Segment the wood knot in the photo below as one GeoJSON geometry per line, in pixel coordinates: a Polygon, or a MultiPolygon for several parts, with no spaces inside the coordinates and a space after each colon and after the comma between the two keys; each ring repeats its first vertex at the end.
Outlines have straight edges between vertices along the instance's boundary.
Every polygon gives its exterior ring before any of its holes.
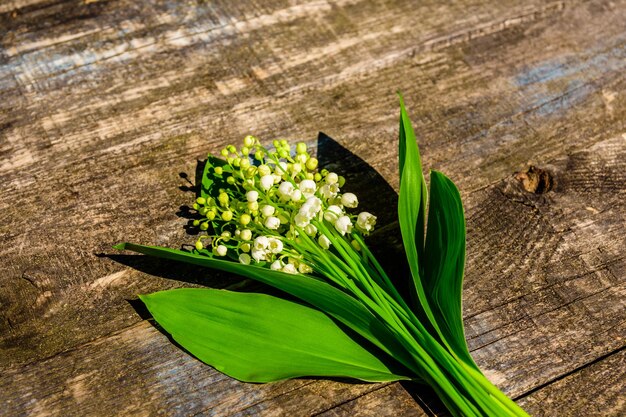
{"type": "Polygon", "coordinates": [[[553,188],[554,183],[552,175],[547,171],[541,169],[531,165],[526,171],[515,173],[515,177],[521,184],[526,191],[535,194],[543,194],[549,191],[553,188]]]}

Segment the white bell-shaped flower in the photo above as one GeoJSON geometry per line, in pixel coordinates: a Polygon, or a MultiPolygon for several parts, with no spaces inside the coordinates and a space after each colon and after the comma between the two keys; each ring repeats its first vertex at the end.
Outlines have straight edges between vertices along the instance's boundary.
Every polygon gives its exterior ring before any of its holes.
{"type": "Polygon", "coordinates": [[[216,249],[216,254],[219,256],[225,256],[227,253],[227,247],[223,245],[218,245],[216,249]]]}
{"type": "Polygon", "coordinates": [[[279,196],[284,200],[287,201],[291,198],[291,193],[293,192],[294,188],[294,187],[292,183],[287,181],[283,181],[279,186],[278,191],[279,196]]]}
{"type": "Polygon", "coordinates": [[[304,231],[307,235],[312,237],[315,236],[317,232],[317,228],[312,224],[309,224],[304,227],[304,231]]]}
{"type": "Polygon", "coordinates": [[[306,206],[307,204],[308,210],[312,213],[312,217],[313,216],[319,212],[322,208],[322,202],[318,197],[312,196],[313,197],[308,197],[305,203],[306,206]]]}
{"type": "Polygon", "coordinates": [[[294,218],[294,221],[297,227],[304,228],[308,226],[310,222],[310,218],[305,214],[299,212],[294,218]]]}
{"type": "Polygon", "coordinates": [[[252,249],[251,253],[252,257],[256,262],[260,262],[266,259],[267,250],[252,249]]]}
{"type": "Polygon", "coordinates": [[[280,253],[283,249],[283,245],[282,241],[276,238],[268,238],[269,242],[268,249],[271,253],[276,254],[280,253]]]}
{"type": "Polygon", "coordinates": [[[268,248],[269,244],[269,239],[265,236],[259,236],[254,239],[253,244],[253,249],[256,250],[264,250],[268,248]]]}
{"type": "Polygon", "coordinates": [[[299,202],[302,198],[302,192],[298,189],[294,189],[290,195],[291,200],[295,202],[299,202]]]}
{"type": "Polygon", "coordinates": [[[330,205],[326,210],[324,214],[324,219],[329,222],[334,224],[336,220],[344,214],[342,210],[339,206],[335,205],[330,205]]]}
{"type": "Polygon", "coordinates": [[[271,175],[265,175],[260,178],[260,184],[261,188],[265,191],[269,190],[274,184],[274,177],[271,175]]]}
{"type": "Polygon", "coordinates": [[[334,226],[337,231],[342,235],[344,235],[351,232],[353,226],[351,221],[349,217],[347,216],[341,216],[335,221],[334,226]]]}
{"type": "Polygon", "coordinates": [[[280,219],[274,216],[270,216],[265,220],[265,224],[264,224],[268,229],[275,230],[279,228],[281,223],[280,224],[280,219]]]}
{"type": "Polygon", "coordinates": [[[315,181],[306,179],[300,182],[299,187],[300,190],[304,196],[304,197],[308,199],[314,195],[317,189],[317,185],[316,185],[315,181]]]}
{"type": "Polygon", "coordinates": [[[373,228],[376,223],[376,217],[370,213],[366,212],[361,212],[357,217],[356,225],[358,229],[364,232],[370,232],[373,228]]]}
{"type": "Polygon", "coordinates": [[[254,190],[251,190],[246,193],[246,198],[248,202],[256,202],[258,199],[258,192],[254,190]]]}
{"type": "Polygon", "coordinates": [[[319,245],[324,249],[329,249],[331,243],[328,237],[322,234],[322,235],[319,236],[318,241],[319,245]]]}
{"type": "Polygon", "coordinates": [[[265,206],[261,207],[261,212],[264,217],[268,217],[272,216],[275,212],[275,207],[271,205],[263,205],[265,206]]]}
{"type": "Polygon", "coordinates": [[[341,204],[346,207],[351,208],[356,208],[358,205],[358,200],[356,195],[352,193],[346,193],[341,196],[341,204]]]}

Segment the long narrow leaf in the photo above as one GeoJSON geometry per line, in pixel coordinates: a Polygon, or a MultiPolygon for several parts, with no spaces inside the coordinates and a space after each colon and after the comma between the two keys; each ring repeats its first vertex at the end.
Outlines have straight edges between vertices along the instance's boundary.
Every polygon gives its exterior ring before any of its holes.
{"type": "Polygon", "coordinates": [[[478,370],[469,352],[464,335],[464,331],[462,319],[462,286],[464,270],[466,241],[464,212],[459,192],[453,182],[442,173],[435,171],[431,171],[430,180],[430,199],[428,215],[428,221],[423,268],[423,282],[430,306],[435,312],[439,328],[455,354],[466,363],[478,370]]]}
{"type": "Polygon", "coordinates": [[[295,302],[264,294],[244,293],[210,289],[177,289],[140,296],[158,323],[182,346],[199,359],[231,377],[247,382],[270,382],[303,376],[347,377],[372,382],[394,381],[408,378],[396,375],[375,356],[352,339],[327,315],[317,310],[295,302]]]}
{"type": "Polygon", "coordinates": [[[266,284],[290,294],[315,307],[332,317],[372,343],[400,363],[414,369],[415,361],[397,340],[395,335],[384,325],[362,304],[344,292],[326,283],[307,276],[295,274],[289,274],[253,265],[245,265],[168,248],[147,246],[128,243],[123,243],[115,246],[116,249],[122,250],[126,249],[152,256],[194,264],[241,275],[266,284]]]}
{"type": "Polygon", "coordinates": [[[414,286],[417,299],[413,301],[413,307],[417,316],[426,320],[425,325],[430,324],[438,335],[436,320],[428,303],[420,277],[420,260],[424,257],[425,209],[427,198],[425,181],[423,175],[420,157],[415,135],[401,95],[400,97],[401,112],[400,119],[400,146],[399,153],[400,159],[399,163],[401,171],[400,176],[400,189],[398,207],[398,215],[402,238],[414,286]]]}

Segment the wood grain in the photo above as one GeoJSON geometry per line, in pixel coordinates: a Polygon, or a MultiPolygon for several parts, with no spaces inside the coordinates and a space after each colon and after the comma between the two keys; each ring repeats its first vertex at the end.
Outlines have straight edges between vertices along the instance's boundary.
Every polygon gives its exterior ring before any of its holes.
{"type": "MultiPolygon", "coordinates": [[[[303,138],[312,144],[321,129],[354,154],[336,158],[360,194],[372,192],[368,207],[380,214],[382,230],[374,239],[397,245],[392,188],[397,189],[395,138],[397,132],[396,89],[403,91],[416,127],[425,166],[446,172],[460,187],[468,217],[468,258],[464,305],[467,336],[475,358],[500,388],[521,400],[536,412],[535,398],[551,398],[544,412],[585,410],[586,415],[608,415],[592,396],[579,408],[567,408],[568,391],[603,378],[615,382],[606,399],[625,388],[618,375],[602,365],[624,346],[625,192],[626,39],[623,32],[625,2],[478,2],[438,3],[340,1],[248,3],[218,2],[41,1],[17,0],[0,5],[0,364],[0,402],[8,414],[177,414],[244,415],[381,414],[387,405],[410,415],[420,412],[398,385],[358,385],[323,381],[296,381],[266,386],[240,384],[218,375],[184,355],[147,324],[128,301],[140,293],[188,285],[228,286],[233,277],[136,257],[97,257],[117,241],[126,240],[177,247],[190,240],[176,211],[192,196],[177,187],[189,185],[177,172],[193,173],[196,159],[252,132],[267,141],[276,137],[303,138]],[[540,196],[526,192],[514,176],[532,164],[548,171],[554,179],[554,189],[540,196]],[[383,177],[365,176],[361,158],[383,177]]],[[[620,408],[606,408],[609,415],[620,415],[620,408]]]]}

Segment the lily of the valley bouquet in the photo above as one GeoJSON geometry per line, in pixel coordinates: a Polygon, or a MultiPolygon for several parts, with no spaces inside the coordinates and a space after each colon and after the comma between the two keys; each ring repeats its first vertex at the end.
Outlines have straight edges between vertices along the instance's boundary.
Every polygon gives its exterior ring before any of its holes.
{"type": "Polygon", "coordinates": [[[245,138],[241,147],[229,146],[221,151],[221,157],[208,156],[202,177],[199,196],[192,207],[198,215],[192,224],[201,231],[192,251],[186,251],[124,243],[115,247],[217,269],[259,281],[286,293],[282,296],[211,289],[178,289],[140,296],[157,322],[183,347],[207,364],[232,377],[245,382],[268,382],[299,377],[344,377],[373,382],[411,380],[429,384],[453,416],[523,416],[527,414],[489,382],[475,364],[467,348],[462,321],[461,297],[465,255],[465,221],[458,189],[444,174],[431,171],[429,194],[425,185],[416,138],[401,100],[399,152],[400,187],[398,217],[410,275],[395,280],[409,280],[409,294],[400,293],[363,240],[376,226],[376,216],[360,207],[357,195],[342,192],[345,179],[338,173],[319,168],[317,159],[310,156],[304,143],[291,147],[285,140],[275,141],[270,151],[251,135],[245,138]]]}

